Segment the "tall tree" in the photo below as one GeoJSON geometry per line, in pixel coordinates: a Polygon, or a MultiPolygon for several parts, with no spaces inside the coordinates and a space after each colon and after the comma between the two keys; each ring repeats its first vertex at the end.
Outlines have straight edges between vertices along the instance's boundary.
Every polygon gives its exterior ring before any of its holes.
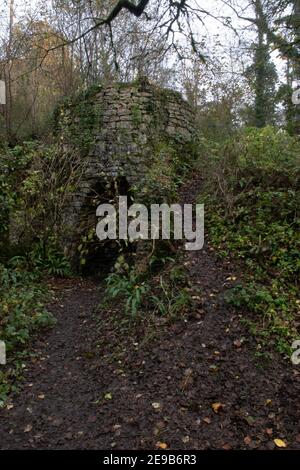
{"type": "MultiPolygon", "coordinates": [[[[256,10],[259,14],[252,17],[246,15],[243,8],[237,8],[232,0],[222,0],[232,8],[238,18],[250,22],[259,29],[261,28],[265,33],[267,41],[273,49],[277,49],[283,59],[289,61],[289,65],[293,70],[293,82],[300,81],[300,0],[260,0],[256,2],[256,10]]],[[[300,135],[300,107],[298,105],[291,114],[289,109],[288,111],[290,118],[293,119],[293,125],[294,131],[300,135]]],[[[289,100],[292,101],[292,90],[290,90],[289,100]]]]}
{"type": "MultiPolygon", "coordinates": [[[[294,36],[294,40],[295,46],[298,52],[298,54],[293,61],[294,78],[296,79],[297,83],[296,85],[298,90],[300,87],[300,0],[294,0],[293,16],[292,21],[293,30],[294,36]]],[[[294,132],[298,135],[300,135],[300,105],[296,103],[295,107],[296,107],[294,115],[294,132]]]]}
{"type": "Polygon", "coordinates": [[[253,0],[253,7],[255,12],[257,36],[257,40],[254,46],[254,63],[247,71],[251,81],[255,96],[254,101],[254,117],[253,122],[256,127],[260,128],[264,127],[268,124],[274,124],[275,118],[276,90],[276,82],[278,78],[275,66],[270,57],[270,47],[266,32],[263,16],[264,15],[261,0],[253,0]]]}
{"type": "Polygon", "coordinates": [[[9,5],[9,14],[8,37],[6,51],[7,65],[4,69],[4,73],[6,86],[6,102],[5,113],[6,127],[7,137],[10,142],[12,135],[12,84],[11,77],[13,62],[13,38],[14,16],[14,0],[10,0],[9,5]]]}

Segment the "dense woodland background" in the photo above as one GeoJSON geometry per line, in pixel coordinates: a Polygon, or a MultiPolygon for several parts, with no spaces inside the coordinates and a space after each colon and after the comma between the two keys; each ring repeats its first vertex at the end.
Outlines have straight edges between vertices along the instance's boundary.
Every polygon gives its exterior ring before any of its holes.
{"type": "MultiPolygon", "coordinates": [[[[194,109],[198,140],[196,161],[185,167],[176,181],[178,192],[191,173],[201,175],[203,182],[197,201],[206,203],[207,228],[212,246],[223,260],[232,258],[244,273],[244,280],[230,292],[228,301],[238,309],[245,308],[250,312],[242,320],[257,339],[257,355],[267,354],[276,349],[286,357],[290,357],[292,341],[299,336],[299,205],[300,105],[293,103],[292,96],[300,85],[300,0],[188,0],[142,0],[138,1],[116,0],[50,0],[46,2],[9,0],[0,3],[0,78],[6,82],[6,105],[1,105],[0,124],[0,280],[0,338],[5,340],[11,357],[9,367],[0,371],[0,399],[4,403],[20,372],[20,361],[27,352],[33,332],[38,328],[53,325],[54,319],[43,307],[46,299],[45,276],[67,277],[74,275],[55,238],[55,230],[65,195],[75,183],[70,174],[69,156],[53,133],[58,110],[62,104],[87,94],[92,87],[113,82],[132,82],[146,76],[155,85],[180,91],[194,109]],[[23,214],[22,244],[10,246],[10,221],[23,214]]],[[[121,252],[115,271],[108,277],[107,297],[124,301],[123,315],[137,320],[148,312],[174,321],[191,309],[191,292],[184,287],[185,273],[168,268],[164,283],[156,284],[153,275],[176,262],[176,255],[162,251],[154,254],[149,262],[149,272],[142,277],[129,266],[121,252]]],[[[80,247],[84,255],[87,249],[85,245],[80,247]]]]}

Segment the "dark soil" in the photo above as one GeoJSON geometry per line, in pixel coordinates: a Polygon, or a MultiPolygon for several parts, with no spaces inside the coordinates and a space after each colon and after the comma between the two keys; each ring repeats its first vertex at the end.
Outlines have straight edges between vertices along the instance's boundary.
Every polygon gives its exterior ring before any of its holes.
{"type": "MultiPolygon", "coordinates": [[[[57,298],[50,306],[58,321],[54,329],[42,337],[35,345],[36,356],[27,365],[21,392],[12,398],[9,406],[0,412],[0,449],[155,449],[165,443],[171,449],[275,449],[274,439],[283,439],[289,449],[300,449],[300,369],[275,354],[268,362],[260,360],[255,356],[255,341],[241,325],[240,319],[241,313],[230,309],[224,301],[224,294],[240,276],[230,263],[220,263],[207,241],[204,251],[184,253],[183,261],[189,270],[191,283],[201,289],[201,298],[197,307],[185,318],[171,325],[158,320],[155,326],[135,328],[133,334],[128,333],[128,325],[123,324],[121,311],[117,320],[110,310],[97,308],[104,294],[96,282],[75,280],[56,282],[52,286],[57,298]]],[[[194,193],[199,192],[199,181],[194,181],[194,193]]],[[[193,192],[190,183],[187,192],[193,192]]]]}

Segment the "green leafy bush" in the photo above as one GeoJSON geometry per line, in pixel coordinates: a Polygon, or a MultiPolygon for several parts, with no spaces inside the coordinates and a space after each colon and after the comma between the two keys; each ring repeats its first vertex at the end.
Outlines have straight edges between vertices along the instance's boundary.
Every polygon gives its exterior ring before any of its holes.
{"type": "Polygon", "coordinates": [[[112,299],[123,298],[125,302],[126,313],[130,314],[133,318],[137,315],[141,306],[145,295],[149,291],[149,286],[145,282],[141,282],[136,274],[132,271],[126,274],[121,274],[113,273],[109,275],[106,281],[107,285],[106,291],[106,295],[112,299]]]}
{"type": "Polygon", "coordinates": [[[210,239],[220,255],[240,260],[246,269],[243,284],[232,291],[228,300],[236,306],[253,312],[253,317],[245,319],[253,331],[268,343],[275,343],[280,352],[288,352],[291,342],[291,338],[298,335],[296,318],[299,313],[298,282],[300,269],[300,231],[299,204],[300,200],[298,183],[299,179],[299,167],[300,145],[298,140],[281,131],[268,127],[264,129],[248,129],[240,133],[221,147],[217,156],[214,146],[211,154],[210,167],[205,184],[205,190],[201,196],[201,201],[206,203],[206,225],[210,233],[210,239]]]}
{"type": "Polygon", "coordinates": [[[0,178],[0,244],[4,240],[9,228],[9,212],[14,209],[16,205],[18,196],[16,188],[18,183],[19,178],[21,178],[34,156],[36,151],[37,145],[35,142],[24,142],[23,145],[18,145],[12,148],[5,146],[0,149],[0,165],[1,169],[0,178]]]}
{"type": "Polygon", "coordinates": [[[290,291],[275,279],[271,284],[265,285],[258,282],[250,282],[244,285],[237,286],[230,291],[227,299],[229,303],[239,308],[246,308],[255,314],[252,318],[244,317],[242,321],[257,337],[260,344],[267,346],[274,345],[279,352],[291,355],[291,346],[294,338],[298,336],[297,329],[294,322],[299,306],[297,299],[296,292],[290,291]]]}
{"type": "Polygon", "coordinates": [[[66,262],[59,253],[54,241],[63,237],[69,229],[64,222],[64,212],[68,198],[77,186],[82,174],[82,168],[83,164],[79,154],[64,150],[63,143],[59,141],[48,145],[37,142],[27,142],[12,148],[5,147],[0,150],[0,163],[2,171],[0,177],[0,260],[6,262],[13,254],[24,255],[28,260],[34,250],[34,257],[44,270],[52,274],[63,275],[67,270],[66,262]],[[42,250],[37,254],[39,242],[42,246],[42,250]]]}
{"type": "Polygon", "coordinates": [[[45,244],[43,240],[40,240],[33,244],[32,248],[24,255],[15,256],[9,260],[8,265],[13,268],[16,268],[20,270],[27,270],[39,272],[41,274],[45,273],[51,276],[62,277],[62,278],[71,276],[72,273],[70,263],[65,257],[62,252],[58,249],[54,240],[50,239],[45,244]]]}
{"type": "Polygon", "coordinates": [[[143,307],[143,309],[146,315],[163,316],[172,321],[177,319],[187,312],[187,310],[192,304],[192,299],[188,287],[188,282],[185,271],[180,267],[176,266],[170,269],[165,266],[165,271],[159,276],[151,277],[147,280],[142,280],[140,275],[138,275],[132,270],[124,274],[113,273],[109,275],[106,281],[107,285],[106,291],[107,299],[119,299],[125,303],[125,312],[135,319],[143,307]]]}
{"type": "Polygon", "coordinates": [[[54,276],[63,277],[67,277],[71,275],[71,267],[69,262],[62,253],[57,247],[55,241],[50,239],[47,244],[44,244],[42,240],[41,240],[35,244],[29,254],[31,264],[33,267],[45,272],[50,275],[54,276]]]}
{"type": "Polygon", "coordinates": [[[159,313],[160,315],[168,317],[171,320],[176,320],[186,312],[187,308],[191,306],[192,302],[191,295],[186,289],[182,287],[181,283],[178,283],[172,275],[172,272],[169,277],[165,280],[163,276],[160,276],[160,281],[159,286],[156,290],[155,294],[152,294],[150,298],[151,303],[153,304],[155,313],[159,313]]]}
{"type": "Polygon", "coordinates": [[[33,334],[38,330],[42,328],[48,328],[54,324],[54,319],[50,313],[48,313],[44,306],[44,302],[46,297],[46,290],[38,282],[38,278],[37,274],[30,273],[8,268],[0,264],[0,339],[6,343],[8,362],[6,369],[1,371],[0,380],[0,405],[3,403],[14,382],[14,378],[18,369],[20,369],[20,359],[28,352],[27,348],[33,334]]]}

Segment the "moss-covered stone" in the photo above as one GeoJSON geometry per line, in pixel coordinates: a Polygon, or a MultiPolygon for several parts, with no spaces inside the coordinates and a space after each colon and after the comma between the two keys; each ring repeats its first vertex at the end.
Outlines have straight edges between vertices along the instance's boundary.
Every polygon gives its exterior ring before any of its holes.
{"type": "MultiPolygon", "coordinates": [[[[195,129],[193,111],[178,92],[165,90],[149,83],[147,79],[143,78],[133,83],[115,84],[105,87],[97,86],[83,93],[72,102],[62,105],[57,115],[58,136],[66,147],[81,155],[85,167],[75,192],[71,195],[65,210],[66,225],[73,226],[72,235],[64,238],[64,245],[74,253],[74,246],[82,236],[82,222],[90,210],[95,220],[95,208],[90,206],[93,196],[97,195],[97,203],[107,199],[107,188],[116,188],[115,192],[121,190],[115,182],[121,179],[126,181],[127,189],[136,201],[150,202],[173,202],[176,197],[176,190],[181,175],[194,156],[195,129]]],[[[89,225],[97,223],[90,218],[89,225]]]]}

